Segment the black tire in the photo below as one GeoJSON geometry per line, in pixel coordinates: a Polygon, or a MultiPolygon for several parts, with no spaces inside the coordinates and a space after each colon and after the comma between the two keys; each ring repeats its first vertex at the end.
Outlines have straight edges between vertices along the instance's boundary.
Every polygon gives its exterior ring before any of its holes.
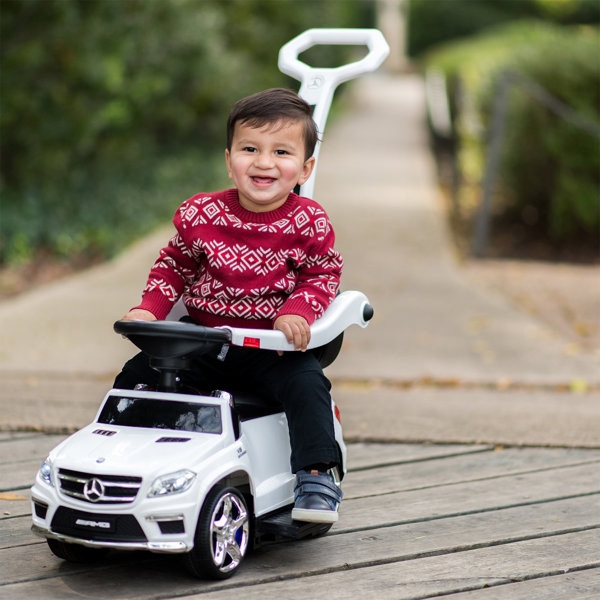
{"type": "Polygon", "coordinates": [[[47,544],[54,555],[69,562],[78,563],[92,563],[102,559],[107,554],[108,550],[103,548],[92,548],[77,544],[67,543],[52,539],[47,539],[47,544]]]}
{"type": "Polygon", "coordinates": [[[327,534],[333,525],[334,524],[331,523],[327,524],[323,524],[322,527],[311,536],[309,537],[316,538],[321,537],[327,534]]]}
{"type": "Polygon", "coordinates": [[[240,566],[249,548],[250,536],[250,525],[251,517],[248,511],[248,506],[242,493],[237,488],[229,487],[227,488],[214,488],[207,496],[198,520],[194,541],[194,548],[184,556],[185,565],[193,575],[200,578],[223,579],[231,577],[240,566]]]}

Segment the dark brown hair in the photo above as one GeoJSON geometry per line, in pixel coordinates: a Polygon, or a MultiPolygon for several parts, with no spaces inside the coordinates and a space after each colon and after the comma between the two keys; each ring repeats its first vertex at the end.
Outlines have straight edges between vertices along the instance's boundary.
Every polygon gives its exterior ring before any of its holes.
{"type": "Polygon", "coordinates": [[[244,123],[254,128],[258,128],[281,121],[298,121],[303,125],[305,148],[305,161],[313,155],[318,138],[318,132],[312,116],[312,107],[302,99],[294,91],[282,88],[272,88],[254,94],[240,100],[234,105],[229,115],[227,123],[227,149],[230,151],[236,122],[244,123]]]}

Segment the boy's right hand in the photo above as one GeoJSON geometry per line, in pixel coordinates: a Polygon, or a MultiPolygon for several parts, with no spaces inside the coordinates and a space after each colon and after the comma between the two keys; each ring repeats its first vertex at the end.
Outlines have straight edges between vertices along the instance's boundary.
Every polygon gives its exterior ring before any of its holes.
{"type": "Polygon", "coordinates": [[[123,316],[121,320],[134,320],[153,321],[157,320],[154,314],[144,309],[131,309],[127,314],[123,316]]]}

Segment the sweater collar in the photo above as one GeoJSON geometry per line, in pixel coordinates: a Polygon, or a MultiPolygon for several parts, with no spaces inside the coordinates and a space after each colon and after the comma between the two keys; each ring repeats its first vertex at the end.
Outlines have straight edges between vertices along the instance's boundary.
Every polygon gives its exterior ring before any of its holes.
{"type": "Polygon", "coordinates": [[[237,189],[233,188],[225,191],[224,199],[225,203],[231,212],[241,220],[245,222],[262,223],[272,223],[277,221],[282,218],[286,217],[298,204],[298,197],[295,193],[291,192],[283,205],[276,209],[271,211],[261,212],[255,212],[249,211],[242,206],[239,201],[237,189]]]}

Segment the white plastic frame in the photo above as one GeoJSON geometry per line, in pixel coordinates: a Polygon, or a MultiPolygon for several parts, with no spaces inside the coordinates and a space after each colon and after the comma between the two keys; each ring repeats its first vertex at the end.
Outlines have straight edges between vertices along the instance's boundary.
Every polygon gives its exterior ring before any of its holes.
{"type": "MultiPolygon", "coordinates": [[[[349,29],[309,29],[291,40],[280,49],[278,63],[280,71],[295,78],[301,82],[299,94],[305,101],[314,106],[313,118],[321,135],[324,131],[335,88],[340,84],[355,78],[362,74],[376,70],[389,54],[390,49],[382,33],[376,29],[349,29]],[[366,45],[370,51],[365,57],[358,61],[332,68],[313,68],[298,59],[300,53],[315,45],[366,45]]],[[[301,195],[312,198],[316,171],[316,164],[311,177],[300,189],[301,195]]],[[[314,155],[317,162],[321,142],[317,142],[314,155]]]]}
{"type": "MultiPolygon", "coordinates": [[[[351,325],[357,325],[364,328],[369,324],[365,317],[365,309],[369,304],[367,297],[361,291],[345,291],[338,295],[320,318],[315,321],[311,327],[311,338],[307,349],[317,348],[324,345],[334,339],[351,325]]],[[[225,326],[221,328],[230,330],[232,337],[231,344],[235,346],[242,346],[281,351],[294,351],[294,345],[288,342],[283,332],[276,330],[239,328],[225,326]]]]}

